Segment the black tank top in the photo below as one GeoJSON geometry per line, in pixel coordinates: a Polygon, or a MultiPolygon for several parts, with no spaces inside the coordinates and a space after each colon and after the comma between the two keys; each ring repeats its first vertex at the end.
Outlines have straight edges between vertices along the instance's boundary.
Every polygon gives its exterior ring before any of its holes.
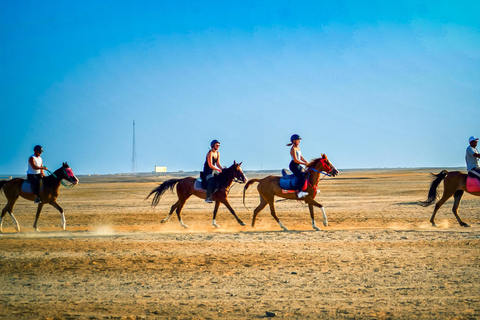
{"type": "MultiPolygon", "coordinates": [[[[209,167],[207,157],[204,164],[204,168],[203,171],[205,175],[206,176],[207,176],[213,173],[213,169],[209,167]]],[[[212,163],[215,167],[217,164],[218,158],[214,157],[212,157],[212,163]]],[[[208,153],[207,156],[208,158],[208,153]]]]}

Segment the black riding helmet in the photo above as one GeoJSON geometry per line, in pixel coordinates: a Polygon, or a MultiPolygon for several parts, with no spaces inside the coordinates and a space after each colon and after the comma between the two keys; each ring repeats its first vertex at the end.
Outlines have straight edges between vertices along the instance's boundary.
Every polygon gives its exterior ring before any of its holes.
{"type": "Polygon", "coordinates": [[[213,148],[215,144],[218,144],[216,143],[220,144],[220,142],[219,141],[215,139],[215,140],[212,141],[210,145],[211,145],[211,148],[213,148]]]}
{"type": "Polygon", "coordinates": [[[43,153],[43,147],[39,145],[36,145],[33,150],[33,151],[37,151],[38,152],[43,153]]]}
{"type": "Polygon", "coordinates": [[[297,134],[293,134],[290,139],[291,143],[292,142],[295,140],[301,140],[302,138],[297,134]]]}

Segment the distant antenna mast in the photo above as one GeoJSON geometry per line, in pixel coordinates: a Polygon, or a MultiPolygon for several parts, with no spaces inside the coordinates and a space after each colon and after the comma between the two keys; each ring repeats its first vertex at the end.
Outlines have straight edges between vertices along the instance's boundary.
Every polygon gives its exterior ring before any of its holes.
{"type": "Polygon", "coordinates": [[[133,121],[133,141],[132,158],[132,173],[135,173],[136,171],[136,156],[135,139],[135,121],[133,121]]]}

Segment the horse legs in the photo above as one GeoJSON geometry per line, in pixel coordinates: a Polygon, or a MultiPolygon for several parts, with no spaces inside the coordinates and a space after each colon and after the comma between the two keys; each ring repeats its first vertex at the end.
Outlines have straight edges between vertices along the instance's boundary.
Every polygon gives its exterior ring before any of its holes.
{"type": "Polygon", "coordinates": [[[56,201],[52,202],[51,205],[59,211],[61,215],[61,226],[63,230],[66,230],[66,222],[65,215],[63,210],[58,204],[56,201]]]}
{"type": "Polygon", "coordinates": [[[217,200],[216,202],[215,200],[215,205],[214,209],[213,214],[212,226],[216,228],[220,228],[220,227],[216,222],[216,217],[219,207],[220,203],[221,202],[217,200]]]}
{"type": "Polygon", "coordinates": [[[312,199],[311,200],[307,199],[306,201],[308,204],[311,218],[312,222],[312,226],[314,230],[320,231],[320,230],[316,225],[314,215],[314,206],[319,207],[322,212],[323,218],[323,224],[326,228],[328,225],[328,221],[327,216],[324,209],[323,205],[319,204],[319,203],[312,199]]]}
{"type": "Polygon", "coordinates": [[[245,224],[236,214],[226,198],[220,201],[216,201],[213,217],[212,225],[217,228],[218,226],[215,221],[216,217],[216,216],[220,202],[223,203],[235,218],[238,223],[242,226],[245,226],[245,224]]]}
{"type": "Polygon", "coordinates": [[[279,219],[277,215],[275,210],[274,203],[273,201],[272,201],[268,203],[269,205],[272,217],[276,220],[279,225],[283,230],[284,231],[289,231],[287,227],[285,227],[281,221],[279,219]]]}
{"type": "Polygon", "coordinates": [[[268,204],[264,198],[260,196],[260,203],[254,211],[252,221],[252,228],[256,227],[255,226],[255,222],[258,215],[260,211],[264,209],[267,204],[268,204]]]}
{"type": "Polygon", "coordinates": [[[15,198],[13,202],[9,201],[7,203],[3,210],[0,216],[0,233],[2,233],[3,232],[2,227],[3,221],[3,217],[6,215],[7,211],[10,215],[12,219],[15,226],[16,231],[20,231],[20,227],[18,222],[13,214],[13,207],[17,198],[19,197],[15,198]]]}
{"type": "Polygon", "coordinates": [[[43,207],[43,203],[42,203],[38,204],[38,205],[35,221],[33,226],[36,232],[37,231],[41,231],[37,228],[37,224],[40,214],[40,213],[43,207]]]}
{"type": "Polygon", "coordinates": [[[172,205],[171,209],[167,217],[162,220],[161,219],[161,223],[166,223],[171,217],[175,209],[177,208],[180,201],[179,199],[174,205],[172,205]]]}
{"type": "Polygon", "coordinates": [[[456,191],[450,191],[444,190],[443,196],[442,197],[436,204],[431,218],[430,221],[433,227],[435,227],[437,226],[434,221],[435,217],[437,212],[440,208],[455,192],[456,191]]]}
{"type": "Polygon", "coordinates": [[[458,215],[458,210],[461,200],[462,196],[463,196],[464,192],[463,190],[459,190],[455,192],[454,197],[454,205],[452,211],[460,225],[461,226],[466,227],[470,227],[470,225],[466,223],[463,222],[458,215]]]}
{"type": "Polygon", "coordinates": [[[176,210],[176,212],[179,222],[182,227],[182,228],[187,229],[189,228],[183,221],[180,214],[183,207],[186,201],[186,198],[185,200],[181,199],[179,199],[177,203],[176,210]]]}

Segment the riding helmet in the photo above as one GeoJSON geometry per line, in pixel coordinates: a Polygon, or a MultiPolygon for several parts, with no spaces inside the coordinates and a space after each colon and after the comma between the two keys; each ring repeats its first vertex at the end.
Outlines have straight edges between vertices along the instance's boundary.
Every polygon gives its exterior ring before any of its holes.
{"type": "Polygon", "coordinates": [[[301,140],[302,138],[297,134],[293,134],[290,139],[291,143],[292,142],[295,140],[301,140]]]}
{"type": "Polygon", "coordinates": [[[33,150],[33,151],[37,151],[41,153],[43,153],[43,147],[39,145],[36,145],[33,150]]]}
{"type": "Polygon", "coordinates": [[[215,144],[220,143],[219,141],[215,139],[215,140],[212,141],[210,145],[211,145],[211,148],[213,148],[215,144]]]}

